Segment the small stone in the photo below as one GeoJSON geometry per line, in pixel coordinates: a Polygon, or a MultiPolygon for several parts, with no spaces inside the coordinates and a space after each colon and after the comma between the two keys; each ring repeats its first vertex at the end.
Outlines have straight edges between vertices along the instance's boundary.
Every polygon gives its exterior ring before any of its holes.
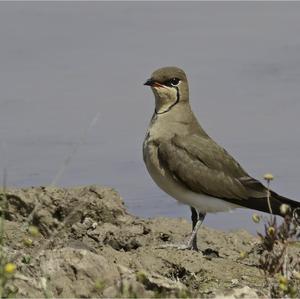
{"type": "Polygon", "coordinates": [[[170,235],[166,233],[162,233],[162,231],[159,236],[162,241],[169,241],[170,239],[170,235]]]}
{"type": "Polygon", "coordinates": [[[300,272],[299,272],[295,270],[293,270],[292,274],[294,278],[297,278],[295,279],[300,280],[300,272]]]}
{"type": "Polygon", "coordinates": [[[234,285],[235,286],[239,284],[239,280],[237,279],[232,279],[231,281],[232,285],[234,285]]]}

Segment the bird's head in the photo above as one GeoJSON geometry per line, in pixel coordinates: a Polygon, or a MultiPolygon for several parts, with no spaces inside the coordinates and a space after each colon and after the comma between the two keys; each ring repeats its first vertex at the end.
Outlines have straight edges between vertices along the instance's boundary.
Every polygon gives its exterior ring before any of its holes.
{"type": "Polygon", "coordinates": [[[189,97],[188,92],[188,84],[186,75],[184,71],[179,68],[175,67],[163,67],[153,72],[151,78],[147,80],[144,84],[150,86],[155,96],[155,110],[157,114],[162,114],[170,111],[173,107],[179,103],[184,102],[188,102],[189,97]]]}

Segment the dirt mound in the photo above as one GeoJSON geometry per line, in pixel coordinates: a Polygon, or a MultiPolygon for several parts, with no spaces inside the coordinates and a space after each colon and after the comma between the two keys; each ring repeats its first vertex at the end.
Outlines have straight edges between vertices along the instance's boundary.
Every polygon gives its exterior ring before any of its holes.
{"type": "Polygon", "coordinates": [[[253,297],[266,294],[265,282],[257,266],[259,253],[255,250],[258,240],[245,231],[226,233],[204,227],[200,230],[198,238],[200,252],[178,250],[170,248],[158,248],[162,244],[183,242],[189,235],[192,225],[185,220],[161,218],[144,220],[131,215],[126,211],[124,204],[117,192],[110,188],[93,186],[71,188],[44,188],[8,189],[4,239],[5,250],[10,260],[18,266],[13,285],[17,288],[17,297],[42,297],[46,296],[63,297],[161,297],[168,296],[183,297],[192,296],[213,297],[226,294],[237,297],[248,296],[253,297]],[[27,224],[28,220],[39,229],[40,234],[29,233],[27,224]],[[246,257],[241,258],[241,253],[247,253],[246,257]]]}

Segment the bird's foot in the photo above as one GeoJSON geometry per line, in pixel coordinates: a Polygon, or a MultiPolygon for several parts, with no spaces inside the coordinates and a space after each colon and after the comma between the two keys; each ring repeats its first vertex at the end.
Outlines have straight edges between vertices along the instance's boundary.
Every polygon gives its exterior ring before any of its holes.
{"type": "Polygon", "coordinates": [[[175,248],[179,250],[193,250],[198,252],[199,251],[197,245],[197,232],[203,221],[205,216],[205,214],[197,212],[193,207],[192,210],[192,216],[193,226],[193,230],[189,238],[185,244],[165,244],[158,247],[159,248],[175,248]]]}

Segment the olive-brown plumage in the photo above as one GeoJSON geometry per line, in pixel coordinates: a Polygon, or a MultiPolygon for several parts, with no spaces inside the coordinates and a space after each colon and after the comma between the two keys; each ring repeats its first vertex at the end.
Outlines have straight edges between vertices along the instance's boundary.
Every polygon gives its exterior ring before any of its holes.
{"type": "MultiPolygon", "coordinates": [[[[245,207],[270,213],[267,197],[267,190],[265,186],[255,179],[251,177],[231,155],[208,136],[198,122],[191,109],[189,98],[188,82],[184,71],[176,67],[165,67],[155,71],[145,85],[151,86],[155,99],[155,110],[147,132],[143,147],[144,160],[149,173],[158,186],[177,200],[190,206],[192,211],[193,228],[198,228],[196,223],[201,223],[207,212],[217,212],[229,210],[239,207],[245,207]]],[[[271,191],[270,201],[273,214],[280,214],[280,207],[283,203],[288,204],[293,208],[300,207],[300,203],[281,196],[271,191]]],[[[196,232],[188,245],[189,248],[197,249],[195,238],[196,232]]]]}

